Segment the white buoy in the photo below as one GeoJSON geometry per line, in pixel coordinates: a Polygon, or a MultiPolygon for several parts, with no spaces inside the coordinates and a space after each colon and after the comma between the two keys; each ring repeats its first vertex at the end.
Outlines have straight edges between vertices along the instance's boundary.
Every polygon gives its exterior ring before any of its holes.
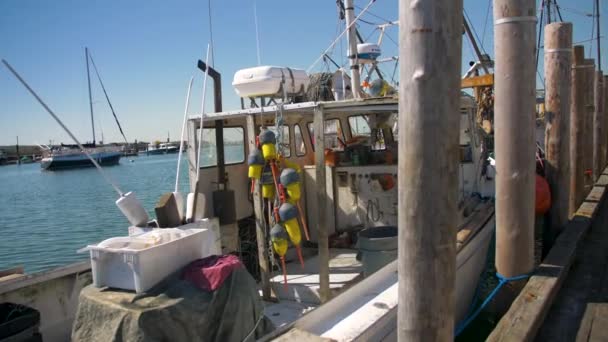
{"type": "Polygon", "coordinates": [[[204,218],[205,215],[206,199],[203,193],[198,193],[198,197],[196,203],[196,210],[194,210],[194,193],[189,193],[187,197],[186,212],[186,218],[187,222],[193,222],[204,218]]]}
{"type": "Polygon", "coordinates": [[[148,214],[147,213],[133,192],[128,192],[119,198],[116,202],[116,204],[131,224],[135,226],[141,227],[145,227],[149,220],[148,214]]]}

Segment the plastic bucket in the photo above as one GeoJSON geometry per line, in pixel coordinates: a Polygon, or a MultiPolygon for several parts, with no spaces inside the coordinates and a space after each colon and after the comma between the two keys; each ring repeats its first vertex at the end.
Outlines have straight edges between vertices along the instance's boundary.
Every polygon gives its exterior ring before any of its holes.
{"type": "Polygon", "coordinates": [[[357,259],[362,262],[364,276],[367,277],[397,258],[398,248],[398,240],[396,239],[398,232],[397,226],[383,226],[381,227],[374,227],[361,230],[358,235],[357,248],[358,248],[357,259]]]}

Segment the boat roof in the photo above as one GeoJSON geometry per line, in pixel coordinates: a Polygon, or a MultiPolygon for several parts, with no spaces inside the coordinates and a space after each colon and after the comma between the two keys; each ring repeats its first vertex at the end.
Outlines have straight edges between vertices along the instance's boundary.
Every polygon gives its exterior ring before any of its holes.
{"type": "MultiPolygon", "coordinates": [[[[300,115],[313,115],[316,108],[323,108],[324,113],[350,113],[363,114],[387,112],[396,112],[398,109],[398,97],[380,97],[378,98],[352,99],[337,101],[314,101],[298,103],[285,104],[283,107],[283,114],[296,113],[300,115]]],[[[249,108],[237,110],[220,112],[208,113],[205,114],[205,120],[219,120],[258,114],[263,113],[273,113],[280,110],[280,105],[272,105],[270,106],[249,108]]],[[[471,107],[475,105],[475,101],[470,95],[463,93],[461,99],[461,107],[471,107]]],[[[200,120],[201,114],[189,115],[189,120],[200,120]]]]}
{"type": "MultiPolygon", "coordinates": [[[[313,115],[316,108],[322,108],[326,113],[337,112],[352,112],[361,113],[384,112],[395,112],[397,109],[398,99],[393,97],[384,97],[382,98],[356,99],[351,99],[340,101],[314,101],[298,103],[285,104],[283,107],[283,114],[296,113],[300,115],[313,115]]],[[[205,119],[208,120],[226,119],[243,116],[260,114],[261,113],[272,113],[280,110],[280,105],[269,105],[271,106],[249,108],[237,110],[211,113],[205,113],[205,119]]],[[[200,120],[200,114],[189,115],[189,120],[200,120]]]]}

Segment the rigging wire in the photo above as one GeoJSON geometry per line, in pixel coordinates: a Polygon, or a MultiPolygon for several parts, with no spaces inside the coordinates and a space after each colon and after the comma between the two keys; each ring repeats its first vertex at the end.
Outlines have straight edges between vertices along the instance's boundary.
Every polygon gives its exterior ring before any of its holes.
{"type": "Polygon", "coordinates": [[[481,49],[485,51],[484,44],[486,32],[487,25],[489,17],[490,10],[492,7],[493,0],[488,0],[488,6],[486,12],[485,20],[484,21],[484,25],[482,33],[482,38],[480,42],[481,49]]]}
{"type": "MultiPolygon", "coordinates": [[[[471,20],[467,13],[466,9],[463,8],[464,15],[465,15],[468,22],[471,23],[469,26],[471,27],[471,30],[475,36],[475,37],[477,41],[481,41],[475,29],[474,25],[472,25],[472,21],[471,20]]],[[[485,55],[487,53],[482,44],[481,48],[485,55]]]]}
{"type": "Polygon", "coordinates": [[[350,30],[350,29],[359,19],[375,2],[377,0],[370,0],[370,1],[358,16],[354,18],[354,19],[336,39],[332,42],[328,48],[321,53],[321,54],[306,71],[310,72],[315,65],[320,61],[322,60],[325,54],[333,48],[338,41],[344,34],[350,30]]]}
{"type": "Polygon", "coordinates": [[[587,17],[593,17],[594,15],[590,13],[581,11],[579,10],[561,6],[556,4],[556,6],[558,9],[567,11],[572,13],[575,14],[587,17]]]}
{"type": "MultiPolygon", "coordinates": [[[[384,18],[375,14],[370,11],[367,11],[367,12],[369,15],[386,22],[390,22],[392,21],[385,18],[384,18]]],[[[361,6],[355,5],[356,8],[360,10],[364,9],[361,6]]]]}
{"type": "Polygon", "coordinates": [[[120,132],[126,144],[128,144],[128,142],[117,116],[104,85],[101,78],[95,63],[92,57],[92,54],[89,52],[88,56],[92,64],[103,91],[109,106],[114,117],[120,132]]]}
{"type": "MultiPolygon", "coordinates": [[[[591,40],[592,40],[596,37],[594,36],[595,30],[595,26],[593,22],[591,25],[591,40]]],[[[593,13],[592,17],[595,18],[597,14],[596,7],[596,3],[597,2],[593,1],[593,13]]],[[[593,49],[594,45],[593,42],[590,42],[589,47],[589,55],[591,56],[593,53],[593,49]]],[[[599,63],[600,63],[600,61],[596,62],[599,63]]]]}

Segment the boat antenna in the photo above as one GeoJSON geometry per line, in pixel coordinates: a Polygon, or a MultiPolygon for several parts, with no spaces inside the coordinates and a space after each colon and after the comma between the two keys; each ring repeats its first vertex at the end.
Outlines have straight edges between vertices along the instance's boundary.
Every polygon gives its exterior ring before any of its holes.
{"type": "Polygon", "coordinates": [[[104,93],[106,99],[116,122],[120,132],[126,144],[128,145],[128,141],[124,133],[120,123],[117,117],[116,113],[110,100],[107,92],[101,78],[95,63],[91,54],[89,53],[88,57],[92,63],[93,67],[98,79],[104,93]]]}
{"type": "Polygon", "coordinates": [[[85,57],[86,61],[87,77],[88,87],[89,101],[90,109],[91,121],[92,131],[93,141],[92,141],[94,146],[95,144],[96,139],[95,130],[94,120],[93,105],[92,99],[91,82],[90,77],[89,60],[89,56],[88,49],[89,48],[85,47],[85,57]]]}
{"type": "Polygon", "coordinates": [[[181,134],[180,143],[180,147],[178,156],[176,176],[175,188],[174,192],[178,193],[180,170],[181,160],[183,149],[183,144],[188,112],[190,100],[190,96],[193,82],[194,76],[192,76],[189,81],[187,93],[186,97],[186,101],[183,120],[181,134]]]}
{"type": "Polygon", "coordinates": [[[43,107],[55,120],[63,129],[74,141],[82,151],[88,158],[98,170],[102,176],[114,189],[120,197],[123,197],[123,193],[116,184],[110,178],[104,171],[94,158],[92,157],[78,140],[59,118],[47,105],[27,83],[13,68],[6,60],[2,59],[2,62],[9,70],[22,84],[36,99],[43,107]]]}
{"type": "Polygon", "coordinates": [[[215,62],[214,53],[214,43],[213,39],[212,20],[212,10],[211,1],[213,0],[208,0],[208,12],[209,32],[210,37],[211,55],[211,67],[214,67],[214,60],[215,62]]]}
{"type": "Polygon", "coordinates": [[[254,19],[255,25],[256,39],[257,59],[257,63],[259,67],[261,64],[260,40],[259,29],[257,11],[257,1],[254,0],[254,19]]]}

